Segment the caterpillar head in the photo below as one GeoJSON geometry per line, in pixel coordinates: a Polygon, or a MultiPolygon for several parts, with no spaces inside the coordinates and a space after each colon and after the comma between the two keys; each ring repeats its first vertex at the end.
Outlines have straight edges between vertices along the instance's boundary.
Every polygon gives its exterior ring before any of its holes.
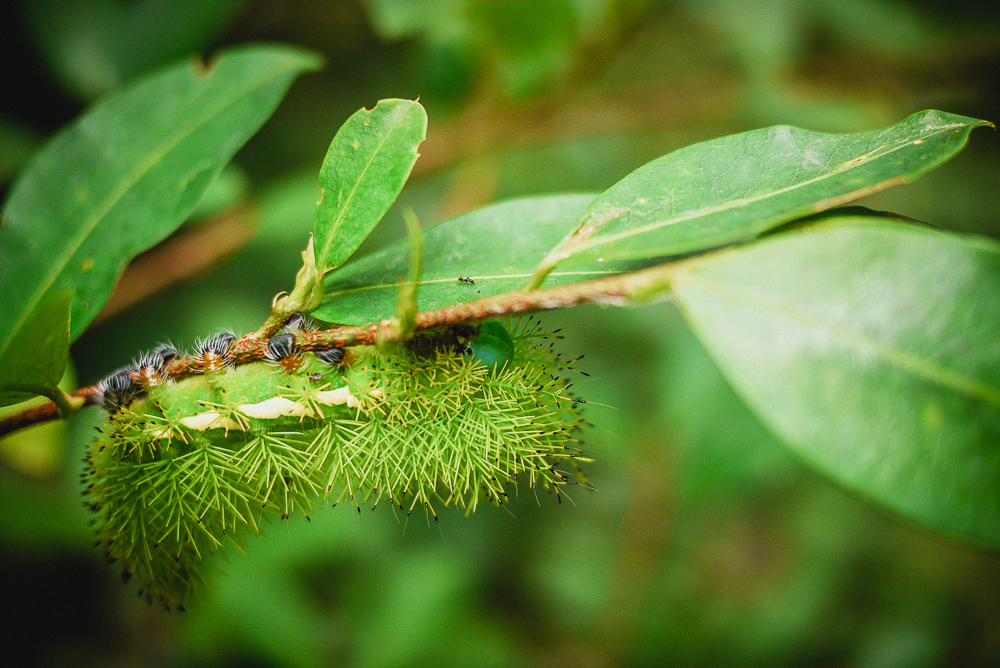
{"type": "MultiPolygon", "coordinates": [[[[515,325],[513,333],[497,322],[418,335],[410,344],[385,353],[371,346],[301,352],[291,332],[281,332],[266,344],[265,362],[213,367],[211,372],[172,382],[141,384],[136,368],[105,379],[109,420],[88,453],[89,503],[96,513],[99,538],[111,558],[121,561],[130,577],[139,581],[143,595],[169,606],[182,605],[201,577],[205,557],[258,530],[262,512],[285,518],[296,511],[306,513],[319,504],[386,504],[407,515],[418,509],[437,520],[439,507],[456,506],[471,514],[481,503],[504,504],[517,486],[552,489],[559,499],[581,459],[577,450],[578,406],[558,373],[565,368],[534,326],[515,325]]],[[[198,345],[200,360],[225,359],[234,337],[214,337],[198,345]]],[[[156,368],[156,354],[139,362],[156,368]]]]}

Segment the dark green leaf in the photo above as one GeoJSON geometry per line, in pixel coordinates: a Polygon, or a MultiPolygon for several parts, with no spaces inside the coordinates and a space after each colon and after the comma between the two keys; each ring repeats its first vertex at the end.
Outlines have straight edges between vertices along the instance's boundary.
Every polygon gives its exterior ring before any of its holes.
{"type": "MultiPolygon", "coordinates": [[[[417,296],[420,310],[440,308],[521,288],[542,255],[578,221],[581,214],[594,197],[593,193],[523,198],[493,205],[434,225],[423,231],[424,269],[417,296]],[[471,279],[475,283],[459,282],[459,277],[471,279]]],[[[330,322],[361,324],[392,316],[395,311],[397,283],[406,276],[408,264],[408,243],[404,241],[358,260],[327,276],[325,301],[313,315],[330,322]]],[[[546,286],[593,278],[623,271],[623,263],[594,263],[551,273],[546,286]]]]}
{"type": "Polygon", "coordinates": [[[186,224],[196,222],[217,214],[235,205],[249,195],[251,186],[248,175],[235,163],[230,163],[219,174],[207,189],[196,206],[191,212],[186,224]]]}
{"type": "Polygon", "coordinates": [[[36,309],[0,357],[0,406],[6,406],[28,400],[39,394],[46,394],[57,387],[64,374],[68,359],[70,311],[73,293],[67,292],[55,295],[36,309]]]}
{"type": "Polygon", "coordinates": [[[53,72],[69,90],[83,97],[94,98],[110,92],[138,76],[186,55],[206,48],[243,5],[243,0],[137,0],[130,2],[115,0],[22,0],[25,14],[36,41],[53,72]]]}
{"type": "Polygon", "coordinates": [[[992,241],[962,238],[905,224],[846,218],[842,221],[779,235],[746,247],[690,261],[675,277],[674,292],[678,304],[726,376],[749,403],[807,462],[846,486],[932,529],[1000,548],[1000,314],[1000,246],[992,241]]]}
{"type": "Polygon", "coordinates": [[[667,155],[638,169],[601,195],[587,211],[579,228],[548,255],[552,265],[571,259],[639,259],[693,252],[750,238],[787,221],[836,206],[886,188],[911,181],[953,157],[966,144],[970,130],[990,123],[936,111],[923,111],[890,127],[875,131],[845,134],[817,133],[782,125],[695,144],[667,155]]]}
{"type": "Polygon", "coordinates": [[[388,99],[380,101],[373,110],[362,109],[353,114],[338,131],[329,148],[319,175],[319,184],[322,196],[315,209],[313,232],[317,267],[324,272],[340,266],[360,245],[384,216],[402,189],[418,156],[417,149],[426,134],[427,118],[423,107],[416,101],[388,99]]]}
{"type": "Polygon", "coordinates": [[[40,143],[39,139],[33,131],[9,119],[0,117],[0,184],[6,183],[17,174],[28,161],[40,143]]]}
{"type": "Polygon", "coordinates": [[[227,52],[207,68],[190,62],[167,69],[101,102],[53,139],[22,174],[4,208],[0,242],[0,356],[4,354],[36,309],[53,292],[74,291],[70,340],[74,340],[97,315],[129,259],[169,235],[188,216],[223,167],[272,112],[295,77],[303,71],[317,68],[318,58],[309,52],[278,46],[254,46],[227,52]]]}

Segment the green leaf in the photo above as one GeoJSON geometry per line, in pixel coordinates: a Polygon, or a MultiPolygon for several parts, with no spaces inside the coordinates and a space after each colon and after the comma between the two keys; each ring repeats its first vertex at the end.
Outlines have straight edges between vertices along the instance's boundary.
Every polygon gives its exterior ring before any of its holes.
{"type": "Polygon", "coordinates": [[[75,291],[71,320],[71,341],[76,339],[99,312],[128,261],[170,234],[182,223],[232,156],[271,114],[293,80],[300,72],[317,68],[320,60],[312,53],[286,47],[256,46],[228,51],[207,67],[189,62],[174,66],[139,82],[97,104],[73,124],[59,133],[36,157],[17,182],[5,206],[0,234],[0,356],[4,355],[36,310],[54,292],[75,291]]]}
{"type": "Polygon", "coordinates": [[[234,17],[244,3],[240,0],[141,0],[130,2],[115,0],[23,0],[21,5],[36,42],[53,72],[70,91],[83,97],[94,98],[112,91],[138,76],[186,55],[206,48],[234,17]]]}
{"type": "Polygon", "coordinates": [[[680,268],[673,282],[676,301],[720,368],[749,404],[805,461],[840,483],[932,529],[996,548],[1000,547],[1000,303],[1000,245],[992,241],[960,237],[904,224],[848,218],[777,236],[741,248],[693,260],[680,268]]]}
{"type": "Polygon", "coordinates": [[[750,238],[790,220],[836,206],[889,187],[911,181],[948,160],[964,147],[971,130],[991,123],[936,111],[926,111],[914,114],[894,126],[875,131],[845,134],[816,133],[785,125],[725,137],[685,147],[637,169],[596,199],[584,216],[579,228],[561,242],[547,257],[549,267],[568,260],[653,258],[702,250],[750,238]]]}
{"type": "Polygon", "coordinates": [[[48,396],[58,385],[63,376],[68,361],[70,310],[73,293],[65,292],[54,296],[37,308],[0,357],[0,406],[6,406],[22,402],[40,394],[48,396]]]}
{"type": "Polygon", "coordinates": [[[0,184],[5,184],[18,173],[28,161],[40,143],[39,139],[35,132],[24,126],[10,119],[0,117],[0,184]]]}
{"type": "Polygon", "coordinates": [[[317,266],[322,273],[340,266],[360,245],[384,216],[401,191],[418,156],[417,149],[426,135],[427,117],[422,106],[416,101],[388,99],[379,101],[373,110],[362,109],[353,114],[337,132],[326,155],[319,176],[319,185],[322,195],[315,209],[313,229],[317,266]]]}
{"type": "Polygon", "coordinates": [[[206,218],[220,213],[229,208],[234,206],[249,195],[251,189],[249,176],[235,163],[229,163],[219,174],[207,189],[196,206],[191,212],[185,224],[200,222],[206,218]]]}
{"type": "MultiPolygon", "coordinates": [[[[575,225],[595,194],[572,194],[523,198],[489,206],[431,226],[423,232],[424,260],[417,301],[421,311],[458,304],[521,288],[542,255],[575,225]],[[459,281],[459,277],[472,279],[473,283],[459,281]]],[[[398,283],[407,275],[409,242],[402,241],[326,275],[324,303],[313,314],[324,321],[348,324],[362,324],[394,315],[398,283]]],[[[551,274],[545,285],[557,285],[621,272],[632,265],[594,262],[551,274]]]]}

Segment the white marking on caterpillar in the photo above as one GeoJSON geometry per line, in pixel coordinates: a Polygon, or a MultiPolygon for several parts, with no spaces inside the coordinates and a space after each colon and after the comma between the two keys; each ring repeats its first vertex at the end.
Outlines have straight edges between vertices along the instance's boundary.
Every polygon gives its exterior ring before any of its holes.
{"type": "Polygon", "coordinates": [[[258,419],[275,419],[288,414],[288,410],[297,403],[283,397],[273,397],[262,402],[251,404],[244,404],[239,406],[240,412],[250,417],[258,419]]]}
{"type": "Polygon", "coordinates": [[[228,430],[245,430],[244,425],[216,411],[209,411],[183,418],[179,421],[186,427],[199,431],[205,431],[209,429],[220,428],[228,430]]]}
{"type": "Polygon", "coordinates": [[[355,407],[359,404],[357,398],[350,394],[349,386],[344,386],[333,390],[320,391],[315,394],[316,400],[325,405],[331,406],[347,404],[350,407],[355,407]]]}
{"type": "MultiPolygon", "coordinates": [[[[259,419],[275,419],[283,416],[298,417],[319,417],[313,409],[305,403],[298,401],[292,401],[283,397],[274,397],[256,404],[245,404],[239,406],[239,410],[247,416],[259,419]]],[[[347,385],[334,390],[320,391],[315,394],[315,400],[324,405],[333,406],[347,404],[348,407],[355,407],[359,405],[358,399],[351,394],[347,385]]]]}

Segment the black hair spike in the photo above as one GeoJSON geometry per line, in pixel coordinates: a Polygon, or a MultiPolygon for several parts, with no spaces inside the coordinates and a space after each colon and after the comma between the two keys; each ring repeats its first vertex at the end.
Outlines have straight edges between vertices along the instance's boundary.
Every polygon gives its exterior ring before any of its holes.
{"type": "Polygon", "coordinates": [[[330,365],[335,365],[339,364],[343,361],[345,352],[343,348],[333,346],[328,348],[313,350],[314,355],[323,362],[330,365]]]}
{"type": "Polygon", "coordinates": [[[102,380],[98,384],[98,397],[97,401],[101,407],[110,414],[116,413],[144,394],[143,386],[133,375],[138,370],[133,366],[127,366],[113,373],[102,380]]]}
{"type": "Polygon", "coordinates": [[[142,353],[133,363],[131,369],[137,372],[148,370],[159,374],[164,368],[166,364],[162,356],[155,351],[142,353]]]}
{"type": "Polygon", "coordinates": [[[293,334],[285,332],[274,336],[267,342],[264,354],[265,358],[272,361],[279,361],[287,358],[293,355],[297,352],[293,334]]]}
{"type": "Polygon", "coordinates": [[[228,358],[230,348],[237,338],[234,332],[229,330],[225,330],[208,338],[199,340],[196,345],[199,354],[211,353],[228,358]]]}
{"type": "Polygon", "coordinates": [[[288,333],[307,332],[312,331],[315,327],[314,321],[301,313],[295,312],[285,322],[282,327],[282,332],[288,333]]]}
{"type": "Polygon", "coordinates": [[[199,340],[196,344],[196,361],[198,369],[202,372],[212,372],[224,370],[232,364],[230,350],[237,337],[232,331],[226,330],[208,338],[199,340]]]}
{"type": "Polygon", "coordinates": [[[179,350],[171,344],[165,343],[154,349],[153,354],[159,355],[164,365],[169,363],[179,356],[179,350]]]}

